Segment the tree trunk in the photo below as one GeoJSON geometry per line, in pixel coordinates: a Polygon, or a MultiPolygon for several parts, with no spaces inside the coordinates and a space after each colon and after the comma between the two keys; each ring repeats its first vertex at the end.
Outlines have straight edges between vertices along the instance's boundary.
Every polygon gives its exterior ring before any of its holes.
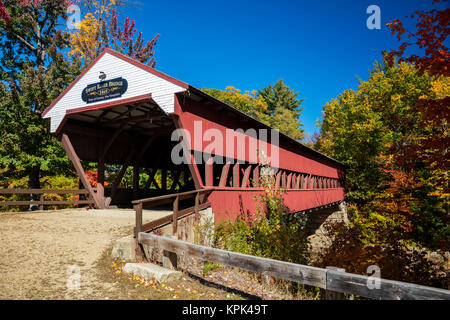
{"type": "MultiPolygon", "coordinates": [[[[38,167],[32,167],[29,176],[28,188],[33,189],[40,189],[40,180],[39,182],[40,176],[40,168],[38,167]]],[[[41,195],[37,194],[30,194],[30,201],[39,201],[41,195]]],[[[30,205],[29,210],[33,211],[35,210],[39,210],[39,205],[30,205]]]]}

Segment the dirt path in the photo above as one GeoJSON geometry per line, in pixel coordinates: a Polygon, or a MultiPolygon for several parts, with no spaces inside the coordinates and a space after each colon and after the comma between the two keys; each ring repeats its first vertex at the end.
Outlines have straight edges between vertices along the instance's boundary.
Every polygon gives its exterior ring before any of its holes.
{"type": "MultiPolygon", "coordinates": [[[[134,221],[134,210],[103,210],[65,209],[67,210],[50,211],[27,213],[0,213],[0,299],[70,299],[103,298],[105,292],[119,290],[112,284],[99,281],[96,274],[95,265],[106,248],[112,245],[113,241],[132,232],[134,221]],[[80,267],[81,281],[81,290],[68,290],[66,283],[69,276],[68,267],[74,265],[80,267]]],[[[161,217],[169,212],[158,212],[155,217],[161,217]]],[[[144,217],[148,218],[150,213],[144,213],[144,217]]]]}
{"type": "MultiPolygon", "coordinates": [[[[258,284],[254,278],[245,276],[240,272],[235,272],[230,268],[221,268],[212,271],[207,275],[203,274],[203,265],[192,264],[183,275],[183,280],[167,284],[159,283],[148,284],[121,272],[125,262],[112,258],[110,254],[113,242],[117,239],[132,233],[135,220],[133,210],[100,210],[66,209],[66,210],[13,213],[0,213],[0,299],[158,299],[256,299],[292,299],[292,295],[278,293],[266,285],[258,284]],[[70,266],[78,266],[80,273],[81,287],[77,290],[69,290],[67,286],[68,279],[75,274],[67,272],[70,266]]],[[[144,223],[172,213],[167,211],[143,211],[144,223]]]]}

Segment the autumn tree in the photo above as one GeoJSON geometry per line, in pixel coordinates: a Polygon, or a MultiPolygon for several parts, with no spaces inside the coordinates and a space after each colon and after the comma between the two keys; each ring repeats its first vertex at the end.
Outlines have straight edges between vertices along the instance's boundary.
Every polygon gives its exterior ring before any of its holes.
{"type": "Polygon", "coordinates": [[[118,9],[122,6],[126,5],[128,1],[108,0],[88,0],[84,2],[84,7],[87,12],[82,20],[75,25],[78,29],[70,34],[70,44],[71,50],[68,55],[80,57],[87,66],[92,61],[106,48],[110,48],[128,56],[152,67],[155,65],[154,52],[154,47],[159,36],[159,33],[150,41],[145,41],[142,32],[137,32],[134,19],[126,17],[122,26],[119,22],[119,18],[118,9]]]}
{"type": "Polygon", "coordinates": [[[324,106],[320,137],[316,145],[319,151],[326,153],[347,165],[346,182],[348,200],[354,204],[353,212],[360,215],[368,234],[375,236],[370,240],[374,243],[391,239],[396,235],[403,239],[413,239],[427,245],[436,246],[450,230],[444,225],[446,200],[441,197],[438,181],[441,177],[440,173],[419,158],[400,163],[397,158],[404,155],[409,146],[417,144],[418,139],[428,132],[420,125],[422,117],[418,103],[423,96],[435,97],[442,93],[436,92],[436,86],[441,87],[440,80],[425,73],[421,74],[413,65],[403,62],[391,67],[386,65],[376,64],[368,80],[359,84],[358,90],[347,90],[336,99],[332,100],[324,106]]]}
{"type": "MultiPolygon", "coordinates": [[[[450,33],[450,8],[446,5],[449,1],[433,0],[434,9],[425,10],[417,10],[409,17],[415,20],[415,29],[406,29],[404,23],[397,18],[387,24],[400,43],[398,50],[390,50],[382,53],[391,66],[396,58],[400,61],[412,63],[421,74],[428,74],[434,78],[431,94],[421,96],[417,103],[417,107],[420,118],[419,124],[422,129],[422,134],[416,137],[415,141],[403,147],[401,152],[393,156],[393,160],[397,166],[407,166],[415,169],[414,173],[422,179],[422,183],[430,189],[426,196],[438,197],[445,205],[447,213],[446,219],[435,221],[441,224],[443,228],[450,228],[450,194],[448,169],[450,165],[449,147],[450,143],[449,129],[450,113],[450,54],[448,50],[448,37],[450,33]],[[422,163],[431,174],[420,175],[422,163]],[[410,54],[412,48],[422,54],[410,54]]],[[[448,232],[446,237],[434,230],[432,238],[440,238],[441,246],[450,247],[450,237],[448,232]]],[[[423,223],[436,220],[429,216],[423,223]]]]}
{"type": "Polygon", "coordinates": [[[450,196],[448,169],[450,165],[450,157],[448,151],[450,140],[448,124],[450,120],[450,90],[449,86],[450,68],[450,54],[447,47],[448,43],[447,39],[450,32],[450,8],[446,7],[439,9],[440,0],[434,0],[433,4],[437,6],[430,10],[418,10],[409,17],[416,20],[415,30],[407,30],[401,20],[397,19],[390,21],[387,25],[400,42],[399,49],[382,52],[387,62],[392,65],[395,59],[411,63],[422,73],[426,73],[436,78],[433,89],[434,95],[423,95],[417,103],[418,110],[421,115],[420,125],[424,130],[424,134],[416,140],[416,144],[411,144],[394,160],[404,163],[414,163],[414,159],[420,159],[433,169],[441,172],[441,179],[435,182],[441,187],[440,195],[445,198],[450,196]],[[423,53],[422,55],[412,54],[408,55],[409,49],[415,49],[423,53]]]}

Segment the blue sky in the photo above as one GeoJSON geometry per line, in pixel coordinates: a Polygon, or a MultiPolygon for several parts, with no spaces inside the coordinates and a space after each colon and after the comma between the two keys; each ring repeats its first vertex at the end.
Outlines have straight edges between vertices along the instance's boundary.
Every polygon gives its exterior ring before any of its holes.
{"type": "Polygon", "coordinates": [[[356,88],[358,84],[357,76],[363,80],[368,80],[368,71],[376,60],[381,61],[381,50],[397,48],[398,43],[385,24],[395,18],[402,19],[416,10],[430,8],[432,0],[370,0],[339,1],[333,0],[288,0],[270,1],[236,0],[222,1],[184,1],[173,0],[169,1],[142,1],[141,5],[120,10],[120,21],[127,15],[136,20],[136,26],[149,41],[155,34],[161,33],[156,48],[157,69],[199,88],[205,87],[222,89],[230,85],[243,90],[260,89],[281,79],[304,98],[302,120],[305,131],[312,135],[316,129],[316,120],[320,118],[323,105],[349,88],[356,88]],[[378,5],[381,10],[381,30],[369,30],[366,26],[367,15],[366,10],[369,5],[378,5]]]}

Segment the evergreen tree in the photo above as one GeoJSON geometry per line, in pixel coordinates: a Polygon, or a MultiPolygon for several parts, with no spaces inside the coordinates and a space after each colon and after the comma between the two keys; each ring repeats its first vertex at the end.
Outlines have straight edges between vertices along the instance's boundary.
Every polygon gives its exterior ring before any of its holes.
{"type": "Polygon", "coordinates": [[[298,93],[296,93],[292,90],[280,79],[273,85],[269,85],[258,92],[259,96],[267,103],[268,107],[265,113],[270,119],[270,123],[272,127],[277,128],[282,132],[297,140],[303,139],[304,131],[301,127],[303,126],[299,119],[303,109],[300,105],[304,99],[298,99],[298,93]]]}

